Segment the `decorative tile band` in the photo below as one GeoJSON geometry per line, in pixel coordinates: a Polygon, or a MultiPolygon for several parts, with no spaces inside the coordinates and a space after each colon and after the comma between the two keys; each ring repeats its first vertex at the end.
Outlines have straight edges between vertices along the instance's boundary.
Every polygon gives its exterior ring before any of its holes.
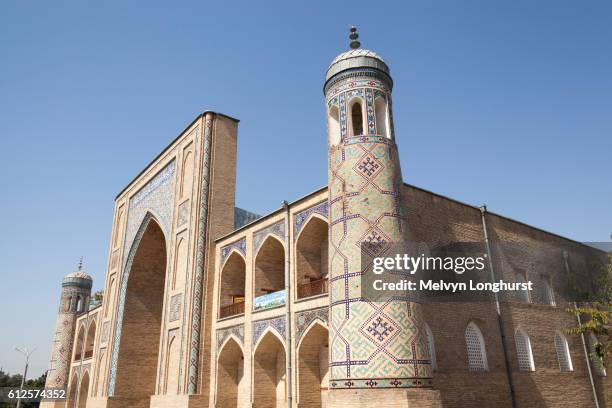
{"type": "Polygon", "coordinates": [[[182,297],[182,294],[177,294],[173,296],[172,296],[170,300],[169,321],[172,322],[180,319],[180,315],[182,297]]]}
{"type": "Polygon", "coordinates": [[[232,335],[239,339],[241,346],[244,346],[244,325],[242,324],[240,325],[233,326],[226,328],[217,330],[217,355],[220,351],[220,347],[224,344],[228,337],[232,336],[232,335]]]}
{"type": "Polygon", "coordinates": [[[190,200],[187,200],[179,205],[178,210],[178,217],[177,224],[179,227],[183,225],[188,222],[189,218],[190,200]]]}
{"type": "Polygon", "coordinates": [[[370,379],[341,379],[330,381],[330,387],[333,389],[347,389],[398,388],[424,388],[433,386],[433,380],[430,378],[372,378],[370,379]]]}
{"type": "Polygon", "coordinates": [[[229,255],[233,249],[235,249],[240,252],[244,256],[246,256],[246,240],[244,237],[243,239],[227,245],[222,248],[221,251],[220,261],[220,265],[223,265],[226,259],[229,255]]]}
{"type": "Polygon", "coordinates": [[[328,218],[329,208],[329,203],[327,200],[300,212],[295,215],[294,228],[294,239],[296,239],[300,231],[312,214],[317,214],[321,215],[326,218],[328,218]]]}
{"type": "Polygon", "coordinates": [[[253,250],[255,254],[265,239],[269,234],[275,235],[280,238],[281,242],[284,242],[285,229],[284,224],[285,224],[283,220],[280,221],[261,230],[254,233],[253,244],[254,248],[253,250]]]}
{"type": "Polygon", "coordinates": [[[282,339],[286,339],[286,319],[284,315],[283,316],[275,318],[257,321],[253,322],[253,333],[252,344],[255,345],[265,330],[270,327],[276,331],[280,335],[282,339]]]}
{"type": "MultiPolygon", "coordinates": [[[[205,119],[205,123],[203,147],[201,160],[202,164],[199,217],[198,226],[196,266],[195,269],[191,329],[188,380],[188,394],[195,394],[197,391],[197,386],[201,323],[205,255],[205,247],[206,243],[209,194],[210,168],[210,157],[212,134],[213,119],[212,113],[207,113],[205,119]]],[[[195,130],[196,138],[200,131],[199,125],[195,130]]]]}
{"type": "Polygon", "coordinates": [[[296,313],[295,318],[296,331],[296,335],[295,344],[299,344],[301,338],[313,321],[318,320],[322,321],[326,324],[328,323],[329,307],[326,306],[321,308],[308,310],[296,313]]]}

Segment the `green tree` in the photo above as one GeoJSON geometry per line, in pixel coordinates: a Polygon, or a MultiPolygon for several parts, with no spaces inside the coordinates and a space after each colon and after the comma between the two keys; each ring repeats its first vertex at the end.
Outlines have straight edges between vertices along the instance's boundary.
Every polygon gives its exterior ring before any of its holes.
{"type": "Polygon", "coordinates": [[[611,320],[612,304],[612,254],[609,254],[607,265],[593,269],[600,272],[596,274],[594,281],[594,290],[584,295],[584,302],[572,308],[568,308],[567,312],[579,318],[580,324],[567,330],[567,333],[588,335],[593,334],[597,337],[598,341],[594,346],[589,355],[594,364],[603,366],[605,369],[612,358],[612,324],[611,320]]]}
{"type": "Polygon", "coordinates": [[[103,290],[97,290],[93,295],[90,304],[90,309],[100,306],[102,304],[104,292],[103,290]]]}

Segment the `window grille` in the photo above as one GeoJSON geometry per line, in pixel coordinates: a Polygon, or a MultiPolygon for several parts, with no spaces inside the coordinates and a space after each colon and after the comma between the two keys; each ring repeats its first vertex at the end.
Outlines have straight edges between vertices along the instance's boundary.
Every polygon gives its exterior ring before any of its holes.
{"type": "Polygon", "coordinates": [[[517,353],[518,365],[520,371],[535,371],[535,367],[533,359],[532,349],[528,335],[522,330],[517,330],[515,333],[515,340],[517,353]]]}
{"type": "Polygon", "coordinates": [[[566,339],[564,335],[558,332],[557,332],[555,336],[555,346],[559,365],[560,371],[564,372],[568,372],[573,371],[573,368],[569,351],[569,347],[566,339]]]}
{"type": "Polygon", "coordinates": [[[483,337],[478,327],[474,323],[470,323],[466,329],[465,334],[467,348],[469,371],[482,372],[488,371],[488,366],[485,345],[483,337]]]}

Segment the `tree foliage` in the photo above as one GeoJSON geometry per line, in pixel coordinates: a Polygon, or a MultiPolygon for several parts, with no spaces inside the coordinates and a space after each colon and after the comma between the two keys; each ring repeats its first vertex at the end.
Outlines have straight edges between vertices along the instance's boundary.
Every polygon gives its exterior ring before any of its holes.
{"type": "Polygon", "coordinates": [[[593,290],[583,298],[586,300],[579,305],[572,308],[568,308],[567,312],[579,318],[580,324],[567,330],[567,333],[588,335],[592,334],[596,336],[598,343],[594,345],[592,350],[589,354],[590,358],[597,365],[602,365],[605,369],[612,358],[612,323],[611,319],[612,305],[612,254],[608,254],[608,263],[602,267],[594,269],[596,273],[594,280],[593,290]]]}
{"type": "Polygon", "coordinates": [[[103,290],[97,290],[93,295],[90,302],[90,309],[97,307],[101,305],[103,300],[104,292],[103,290]]]}

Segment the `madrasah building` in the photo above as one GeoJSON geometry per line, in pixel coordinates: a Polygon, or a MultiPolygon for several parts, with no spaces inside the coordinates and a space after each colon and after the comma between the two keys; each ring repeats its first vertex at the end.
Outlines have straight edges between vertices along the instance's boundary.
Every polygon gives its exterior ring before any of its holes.
{"type": "Polygon", "coordinates": [[[209,110],[197,117],[116,196],[102,305],[90,309],[92,278],[80,269],[64,277],[46,387],[67,388],[67,401],[44,401],[42,407],[164,407],[274,408],[403,407],[612,407],[612,384],[603,367],[589,360],[587,353],[598,341],[595,337],[567,334],[566,329],[575,325],[577,319],[564,311],[571,304],[561,294],[568,275],[589,282],[591,261],[603,258],[605,253],[574,241],[403,182],[395,139],[392,99],[393,82],[388,64],[374,52],[362,48],[353,27],[349,51],[339,54],[326,69],[324,88],[328,134],[328,185],[263,216],[235,207],[236,159],[238,120],[209,110]],[[389,243],[407,239],[429,243],[434,251],[461,242],[486,244],[491,251],[486,273],[513,282],[533,281],[535,290],[470,302],[413,302],[400,297],[374,302],[360,291],[365,274],[360,260],[363,242],[374,256],[384,255],[389,243]],[[516,244],[512,251],[493,250],[501,243],[516,244]]]}

